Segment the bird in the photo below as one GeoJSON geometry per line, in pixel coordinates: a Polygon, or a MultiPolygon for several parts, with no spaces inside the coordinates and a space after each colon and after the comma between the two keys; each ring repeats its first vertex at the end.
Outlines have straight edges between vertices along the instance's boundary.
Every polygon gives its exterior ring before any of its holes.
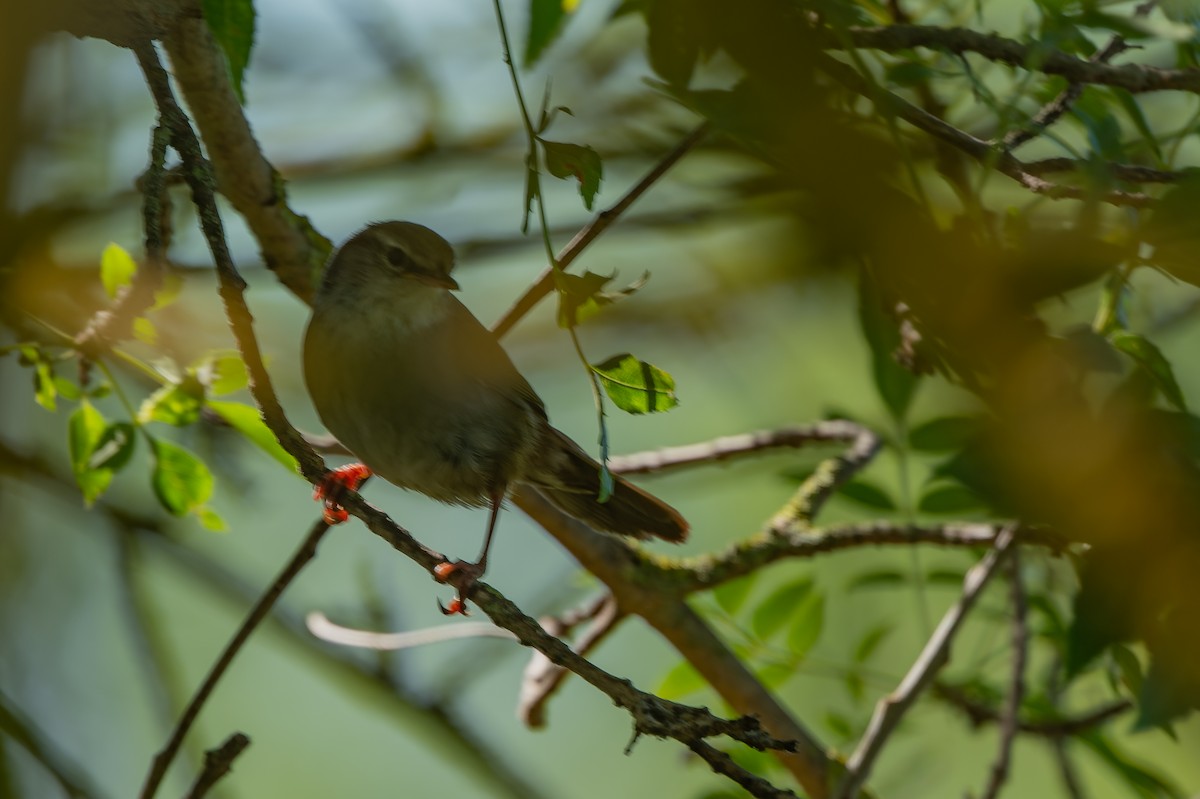
{"type": "Polygon", "coordinates": [[[559,509],[599,531],[637,539],[657,538],[676,543],[685,541],[690,527],[679,511],[617,476],[610,497],[601,502],[601,467],[579,445],[550,424],[544,404],[493,335],[454,294],[460,287],[451,273],[456,263],[453,247],[429,227],[409,221],[374,222],[353,235],[330,255],[317,290],[303,345],[304,380],[320,421],[361,462],[332,471],[317,488],[316,497],[326,501],[326,520],[334,524],[347,516],[336,500],[345,489],[355,489],[371,474],[447,504],[490,508],[482,549],[476,561],[443,564],[434,572],[440,580],[460,571],[458,596],[443,613],[466,613],[466,594],[483,573],[504,497],[518,484],[534,487],[559,509]]]}

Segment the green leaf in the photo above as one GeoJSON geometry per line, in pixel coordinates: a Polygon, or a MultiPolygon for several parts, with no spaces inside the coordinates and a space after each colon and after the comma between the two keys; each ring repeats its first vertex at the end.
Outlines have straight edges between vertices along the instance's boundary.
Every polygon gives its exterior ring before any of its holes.
{"type": "Polygon", "coordinates": [[[102,282],[107,295],[111,298],[115,297],[121,288],[131,283],[133,277],[137,270],[137,264],[129,253],[124,248],[111,241],[102,252],[100,270],[102,282]]]}
{"type": "Polygon", "coordinates": [[[838,490],[841,495],[853,501],[870,508],[887,511],[895,510],[896,506],[894,502],[888,494],[875,485],[866,481],[856,479],[846,483],[838,490]]]}
{"type": "Polygon", "coordinates": [[[607,277],[588,271],[581,276],[557,270],[553,274],[559,298],[557,317],[558,326],[565,329],[575,326],[594,315],[602,308],[630,296],[643,287],[649,279],[649,272],[645,272],[642,277],[621,289],[605,291],[604,287],[617,277],[615,273],[607,277]]]}
{"type": "Polygon", "coordinates": [[[825,597],[819,592],[813,591],[805,599],[796,611],[787,635],[788,645],[793,654],[801,658],[807,654],[818,640],[823,629],[825,617],[825,597]]]}
{"type": "Polygon", "coordinates": [[[687,660],[683,660],[674,666],[664,677],[655,692],[660,697],[670,700],[677,700],[706,688],[708,684],[705,680],[687,660]]]}
{"type": "Polygon", "coordinates": [[[746,575],[723,583],[713,590],[713,598],[726,613],[733,615],[741,607],[753,586],[754,582],[752,575],[746,575]]]}
{"type": "Polygon", "coordinates": [[[148,319],[144,317],[137,317],[132,322],[132,332],[135,339],[144,343],[152,345],[157,344],[158,334],[157,329],[153,323],[148,319]]]}
{"type": "Polygon", "coordinates": [[[764,639],[768,638],[780,630],[792,617],[800,605],[813,590],[814,584],[812,578],[804,577],[779,587],[754,609],[751,622],[751,628],[757,636],[764,639]]]}
{"type": "Polygon", "coordinates": [[[294,458],[286,452],[266,425],[256,407],[237,402],[209,400],[205,405],[257,446],[292,472],[298,473],[298,465],[294,458]]]}
{"type": "Polygon", "coordinates": [[[900,63],[889,66],[885,73],[885,81],[892,85],[908,87],[928,82],[935,74],[934,70],[926,64],[918,61],[905,61],[900,63]]]}
{"type": "Polygon", "coordinates": [[[210,394],[217,396],[233,393],[247,386],[249,381],[247,368],[240,354],[235,350],[225,350],[212,353],[198,360],[193,366],[198,380],[207,387],[210,394]]]}
{"type": "Polygon", "coordinates": [[[112,480],[113,472],[109,469],[92,467],[92,457],[100,443],[107,427],[104,417],[90,402],[84,399],[68,419],[69,450],[74,476],[83,493],[85,502],[89,507],[106,489],[112,480]]]}
{"type": "Polygon", "coordinates": [[[1197,707],[1199,698],[1195,694],[1197,676],[1176,673],[1166,667],[1163,658],[1153,655],[1138,696],[1138,714],[1133,726],[1134,732],[1158,728],[1171,733],[1170,724],[1184,717],[1197,707]]]}
{"type": "Polygon", "coordinates": [[[127,422],[115,422],[107,426],[97,442],[88,462],[88,467],[92,469],[107,469],[115,473],[121,470],[128,462],[135,448],[136,440],[136,431],[133,425],[127,422]]]}
{"type": "Polygon", "coordinates": [[[1110,647],[1110,654],[1120,676],[1120,681],[1131,694],[1136,696],[1141,693],[1144,680],[1141,664],[1137,656],[1127,646],[1120,644],[1115,644],[1110,647]]]}
{"type": "Polygon", "coordinates": [[[918,510],[923,513],[940,514],[958,514],[986,509],[986,505],[979,496],[968,488],[959,484],[942,484],[926,491],[921,497],[918,503],[918,510]]]}
{"type": "Polygon", "coordinates": [[[182,516],[203,506],[211,497],[214,485],[214,478],[205,463],[188,450],[171,442],[160,439],[153,439],[155,463],[152,475],[152,485],[156,496],[164,508],[174,515],[182,516]]]}
{"type": "Polygon", "coordinates": [[[1129,119],[1141,134],[1149,147],[1156,161],[1162,166],[1163,158],[1156,134],[1145,117],[1138,101],[1128,90],[1116,87],[1108,87],[1108,92],[1115,97],[1129,119]]]}
{"type": "Polygon", "coordinates": [[[1126,753],[1121,750],[1099,730],[1093,729],[1075,737],[1078,741],[1088,747],[1099,760],[1109,766],[1131,791],[1136,796],[1146,799],[1162,799],[1166,797],[1173,799],[1182,799],[1188,795],[1166,777],[1136,762],[1126,753]]]}
{"type": "Polygon", "coordinates": [[[893,569],[880,569],[864,572],[854,576],[846,586],[847,590],[855,590],[865,588],[888,588],[906,584],[910,578],[907,574],[893,569]]]}
{"type": "Polygon", "coordinates": [[[154,420],[176,426],[186,426],[196,422],[199,418],[204,397],[204,388],[190,371],[181,382],[168,384],[158,389],[145,400],[139,410],[138,421],[144,424],[154,420]]]}
{"type": "Polygon", "coordinates": [[[57,376],[54,379],[54,384],[57,395],[71,401],[78,401],[83,395],[81,389],[76,384],[65,378],[57,376]]]}
{"type": "Polygon", "coordinates": [[[835,712],[830,711],[824,715],[823,720],[826,727],[836,737],[843,741],[847,741],[855,737],[855,730],[849,719],[843,715],[835,712]]]}
{"type": "Polygon", "coordinates": [[[625,352],[614,356],[599,364],[593,364],[592,368],[600,378],[605,391],[618,408],[632,414],[650,413],[667,411],[678,405],[673,378],[666,372],[625,352]]]}
{"type": "Polygon", "coordinates": [[[211,531],[216,532],[227,532],[229,528],[227,524],[223,518],[209,507],[203,506],[195,510],[196,515],[202,526],[211,531]]]}
{"type": "Polygon", "coordinates": [[[1126,331],[1117,331],[1110,336],[1110,340],[1115,348],[1131,357],[1154,379],[1155,384],[1166,400],[1180,410],[1187,411],[1186,402],[1173,373],[1171,365],[1156,346],[1143,336],[1126,331]]]}
{"type": "Polygon", "coordinates": [[[881,624],[869,630],[857,644],[853,656],[854,662],[860,664],[867,662],[883,640],[892,633],[893,627],[881,624]]]}
{"type": "Polygon", "coordinates": [[[223,50],[228,65],[231,82],[239,101],[244,105],[244,73],[249,61],[254,41],[256,14],[252,0],[202,0],[203,15],[214,37],[223,50]]]}
{"type": "Polygon", "coordinates": [[[979,432],[980,422],[979,418],[968,416],[948,416],[932,420],[919,425],[912,429],[909,434],[909,445],[915,450],[929,452],[947,452],[961,449],[979,432]]]}
{"type": "Polygon", "coordinates": [[[52,368],[47,362],[40,360],[35,363],[34,372],[35,401],[45,409],[54,413],[57,409],[57,389],[52,368]]]}
{"type": "Polygon", "coordinates": [[[896,361],[894,354],[900,343],[896,320],[885,312],[884,301],[869,275],[862,273],[859,280],[859,308],[860,324],[872,355],[872,373],[878,394],[896,421],[903,421],[910,406],[917,384],[917,377],[896,361]]]}
{"type": "Polygon", "coordinates": [[[578,0],[530,0],[529,25],[523,61],[524,68],[530,68],[554,40],[562,29],[567,12],[574,9],[578,0]]]}
{"type": "Polygon", "coordinates": [[[587,210],[591,210],[603,176],[602,162],[598,153],[590,147],[539,139],[542,145],[547,169],[552,176],[562,179],[574,177],[580,183],[580,192],[587,210]]]}

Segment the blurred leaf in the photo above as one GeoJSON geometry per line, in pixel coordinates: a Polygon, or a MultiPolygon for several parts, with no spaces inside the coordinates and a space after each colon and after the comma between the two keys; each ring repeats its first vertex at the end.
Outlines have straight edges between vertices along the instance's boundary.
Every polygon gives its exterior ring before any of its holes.
{"type": "Polygon", "coordinates": [[[90,457],[88,467],[92,469],[108,469],[115,473],[121,470],[128,462],[135,448],[136,438],[136,430],[133,425],[127,422],[116,422],[107,425],[99,439],[90,457]]]}
{"type": "Polygon", "coordinates": [[[1135,697],[1141,693],[1143,682],[1143,674],[1140,661],[1129,647],[1119,644],[1115,644],[1110,647],[1110,654],[1119,673],[1121,684],[1135,697]]]}
{"type": "Polygon", "coordinates": [[[836,712],[830,711],[825,714],[823,718],[824,723],[834,736],[844,741],[852,739],[855,735],[855,730],[848,718],[836,712]]]}
{"type": "Polygon", "coordinates": [[[206,529],[215,532],[227,532],[229,528],[227,524],[223,518],[209,507],[206,506],[196,509],[196,514],[202,526],[206,529]]]}
{"type": "Polygon", "coordinates": [[[1075,738],[1093,752],[1099,760],[1111,768],[1125,785],[1136,795],[1145,799],[1161,799],[1166,796],[1175,799],[1183,799],[1186,795],[1179,787],[1171,783],[1168,778],[1155,772],[1148,767],[1134,762],[1130,756],[1123,752],[1106,736],[1098,730],[1090,730],[1075,738]]]}
{"type": "Polygon", "coordinates": [[[1130,553],[1111,547],[1096,545],[1080,561],[1080,587],[1073,601],[1074,617],[1068,630],[1066,655],[1064,665],[1069,679],[1077,676],[1109,645],[1134,639],[1136,635],[1132,610],[1123,594],[1112,588],[1126,584],[1130,553]]]}
{"type": "Polygon", "coordinates": [[[931,79],[935,74],[934,70],[924,62],[910,60],[891,65],[887,69],[884,76],[885,82],[896,86],[907,87],[918,85],[931,79]]]}
{"type": "Polygon", "coordinates": [[[1195,224],[1196,207],[1200,207],[1200,174],[1191,174],[1186,176],[1163,194],[1142,231],[1146,242],[1154,246],[1153,263],[1179,279],[1200,287],[1200,227],[1195,224]]]}
{"type": "Polygon", "coordinates": [[[905,418],[917,385],[917,378],[895,360],[894,354],[900,343],[896,320],[886,313],[882,299],[869,275],[861,273],[859,279],[859,316],[861,328],[869,346],[872,356],[872,372],[877,392],[896,421],[901,421],[905,418]]]}
{"type": "Polygon", "coordinates": [[[1116,331],[1109,337],[1114,347],[1134,359],[1154,380],[1156,386],[1167,401],[1182,411],[1187,411],[1186,402],[1174,375],[1171,365],[1156,346],[1143,336],[1126,331],[1116,331]]]}
{"type": "Polygon", "coordinates": [[[543,147],[547,169],[552,176],[562,179],[574,177],[579,183],[580,193],[587,210],[591,210],[602,179],[602,162],[598,153],[590,147],[539,139],[543,147]]]}
{"type": "Polygon", "coordinates": [[[1085,88],[1082,94],[1071,107],[1071,114],[1082,122],[1093,151],[1106,161],[1126,161],[1121,129],[1120,125],[1104,98],[1104,93],[1098,88],[1089,86],[1085,88]]]}
{"type": "Polygon", "coordinates": [[[132,331],[135,339],[144,343],[152,345],[157,343],[158,336],[157,329],[153,323],[148,319],[144,317],[136,317],[132,323],[132,331]]]}
{"type": "Polygon", "coordinates": [[[924,575],[924,582],[929,585],[942,585],[957,588],[961,587],[963,583],[965,575],[964,571],[953,569],[932,569],[924,575]]]}
{"type": "Polygon", "coordinates": [[[722,583],[713,590],[713,598],[724,611],[732,616],[742,605],[752,589],[754,582],[753,575],[747,575],[722,583]]]}
{"type": "Polygon", "coordinates": [[[48,411],[57,412],[57,389],[55,383],[55,376],[50,365],[46,362],[39,360],[34,366],[35,401],[48,411]]]}
{"type": "MultiPolygon", "coordinates": [[[[1134,732],[1160,728],[1175,737],[1169,724],[1184,717],[1200,706],[1200,691],[1197,687],[1200,682],[1200,676],[1191,673],[1182,674],[1167,668],[1165,659],[1154,653],[1143,680],[1138,697],[1138,714],[1133,727],[1134,732]]],[[[1196,642],[1190,643],[1193,650],[1196,642]]]]}
{"type": "MultiPolygon", "coordinates": [[[[1125,365],[1123,361],[1116,353],[1113,346],[1106,336],[1096,332],[1090,324],[1079,324],[1065,331],[1063,337],[1066,347],[1068,358],[1091,371],[1118,374],[1124,371],[1125,365]]],[[[1127,286],[1127,282],[1122,281],[1122,287],[1127,286]]]]}
{"type": "Polygon", "coordinates": [[[645,10],[648,31],[647,44],[647,53],[652,69],[670,83],[680,88],[685,88],[689,82],[701,53],[711,52],[716,43],[709,22],[713,17],[705,2],[698,0],[654,0],[645,10]]]}
{"type": "Polygon", "coordinates": [[[69,450],[74,476],[83,493],[85,504],[89,506],[104,492],[112,480],[113,472],[105,468],[95,468],[92,464],[92,457],[100,443],[108,424],[103,416],[88,400],[84,399],[68,419],[69,450]]]}
{"type": "Polygon", "coordinates": [[[190,371],[181,382],[164,385],[153,393],[144,401],[138,413],[138,421],[145,424],[151,421],[156,421],[177,426],[186,426],[195,423],[199,418],[204,396],[204,388],[190,371]]]}
{"type": "Polygon", "coordinates": [[[557,269],[553,274],[559,298],[557,317],[557,323],[560,328],[566,329],[574,326],[591,317],[601,309],[633,294],[645,285],[649,278],[649,272],[644,273],[641,278],[620,289],[605,291],[605,286],[614,280],[616,275],[606,277],[589,271],[581,275],[577,275],[557,269]]]}
{"type": "Polygon", "coordinates": [[[529,23],[523,60],[524,67],[528,69],[536,62],[543,52],[554,40],[561,30],[569,5],[572,9],[577,1],[567,0],[530,0],[529,23]]]}
{"type": "Polygon", "coordinates": [[[233,393],[247,386],[249,381],[247,369],[240,353],[234,350],[224,350],[211,353],[197,361],[193,367],[199,381],[208,388],[210,394],[217,396],[233,393]]]}
{"type": "Polygon", "coordinates": [[[240,103],[245,104],[244,85],[244,73],[249,61],[254,42],[256,17],[253,0],[202,0],[203,15],[213,35],[224,53],[229,69],[232,86],[240,103]]]}
{"type": "Polygon", "coordinates": [[[796,669],[792,665],[781,663],[773,662],[765,665],[756,670],[756,675],[760,681],[769,688],[774,689],[782,685],[788,680],[795,675],[796,669]]]}
{"type": "Polygon", "coordinates": [[[791,653],[802,659],[811,649],[819,639],[824,626],[825,616],[825,597],[819,592],[813,591],[804,600],[795,611],[787,637],[787,642],[791,653]]]}
{"type": "Polygon", "coordinates": [[[664,699],[677,700],[704,689],[709,686],[704,679],[696,670],[689,661],[683,660],[678,663],[664,676],[655,693],[664,699]]]}
{"type": "Polygon", "coordinates": [[[907,574],[893,569],[881,569],[866,572],[855,575],[847,584],[847,590],[855,590],[863,588],[892,587],[906,584],[909,578],[907,574]]]}
{"type": "Polygon", "coordinates": [[[812,591],[814,586],[813,580],[808,577],[802,577],[778,588],[765,598],[752,612],[751,628],[756,635],[763,639],[769,638],[785,625],[812,591]]]}
{"type": "Polygon", "coordinates": [[[1116,99],[1135,128],[1140,132],[1158,164],[1163,164],[1163,157],[1156,135],[1143,113],[1137,98],[1126,89],[1115,87],[1108,87],[1108,92],[1116,99]]]}
{"type": "Polygon", "coordinates": [[[972,416],[948,416],[931,420],[914,427],[909,434],[909,446],[915,450],[929,452],[946,452],[958,450],[966,445],[971,438],[978,434],[981,420],[972,416]]]}
{"type": "Polygon", "coordinates": [[[853,658],[855,663],[861,664],[866,662],[874,654],[880,643],[894,630],[890,625],[880,624],[869,630],[860,640],[855,648],[853,658]]]}
{"type": "Polygon", "coordinates": [[[57,395],[71,401],[77,401],[83,396],[81,390],[76,384],[65,378],[57,376],[54,379],[54,384],[57,395]]]}
{"type": "Polygon", "coordinates": [[[865,691],[865,683],[861,673],[853,669],[846,673],[843,679],[843,683],[847,691],[856,704],[862,701],[865,691]]]}
{"type": "Polygon", "coordinates": [[[625,353],[613,356],[601,363],[592,365],[593,370],[599,375],[606,392],[618,408],[632,414],[637,414],[667,411],[678,405],[673,378],[666,372],[629,354],[625,353]]]}
{"type": "Polygon", "coordinates": [[[208,408],[222,418],[228,424],[277,461],[293,472],[298,473],[298,465],[293,457],[284,450],[263,420],[257,408],[246,404],[229,401],[210,400],[205,403],[208,408]]]}
{"type": "Polygon", "coordinates": [[[162,439],[153,439],[155,461],[152,477],[152,485],[156,496],[164,508],[174,515],[182,516],[203,506],[210,499],[214,485],[214,479],[208,467],[195,455],[181,446],[162,439]]]}
{"type": "Polygon", "coordinates": [[[154,302],[150,310],[158,310],[168,306],[176,301],[181,293],[184,285],[184,281],[181,275],[175,272],[167,271],[162,276],[162,283],[154,295],[154,302]]]}
{"type": "Polygon", "coordinates": [[[889,495],[872,483],[858,479],[844,483],[838,492],[843,496],[867,507],[885,511],[896,510],[896,505],[889,495]]]}
{"type": "Polygon", "coordinates": [[[977,494],[964,486],[956,484],[938,486],[925,491],[918,502],[918,510],[923,513],[940,514],[959,514],[971,511],[986,510],[986,505],[977,494]]]}
{"type": "Polygon", "coordinates": [[[102,252],[100,270],[101,279],[106,293],[109,298],[114,298],[122,287],[130,284],[137,269],[137,264],[129,253],[124,248],[111,241],[102,252]]]}

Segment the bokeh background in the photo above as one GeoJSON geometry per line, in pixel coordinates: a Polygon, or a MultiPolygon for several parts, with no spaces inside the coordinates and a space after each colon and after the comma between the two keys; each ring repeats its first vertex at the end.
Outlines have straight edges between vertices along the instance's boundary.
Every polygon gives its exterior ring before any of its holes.
{"type": "MultiPolygon", "coordinates": [[[[96,507],[85,508],[71,477],[66,428],[69,400],[53,414],[35,403],[28,369],[0,358],[0,690],[98,796],[133,796],[180,708],[248,608],[318,513],[303,482],[228,430],[206,424],[164,433],[204,456],[218,477],[212,506],[229,524],[224,534],[164,514],[153,498],[144,446],[96,507]]],[[[205,710],[165,791],[180,794],[199,753],[239,729],[254,740],[217,796],[701,797],[730,787],[676,744],[641,739],[627,757],[630,719],[587,685],[572,680],[551,705],[548,730],[525,730],[512,712],[527,653],[514,644],[488,639],[453,641],[383,656],[325,646],[303,631],[303,614],[316,609],[343,623],[391,631],[444,624],[433,599],[448,593],[353,522],[328,536],[316,561],[286,594],[280,615],[255,636],[205,710]]],[[[521,234],[523,135],[489,4],[404,0],[259,0],[255,50],[246,79],[247,114],[263,150],[289,181],[291,205],[336,242],[370,221],[403,217],[435,228],[458,248],[463,301],[487,324],[496,319],[545,265],[538,238],[521,234]]],[[[853,276],[824,265],[795,230],[792,201],[761,164],[716,142],[687,156],[583,256],[586,269],[630,280],[650,271],[648,286],[580,329],[593,361],[628,350],[672,373],[681,406],[654,417],[609,416],[614,451],[633,452],[843,414],[900,437],[871,383],[871,358],[859,328],[853,276]]],[[[58,33],[37,44],[29,68],[9,208],[27,220],[21,257],[5,263],[3,345],[25,331],[78,330],[105,301],[98,273],[100,254],[110,240],[139,254],[142,232],[136,178],[145,169],[153,108],[131,52],[58,33]]],[[[832,745],[844,745],[838,719],[864,720],[875,697],[895,685],[943,608],[958,595],[955,585],[850,587],[879,569],[961,571],[972,559],[967,553],[870,551],[777,565],[754,587],[757,592],[809,575],[826,597],[822,637],[813,651],[777,688],[790,707],[832,745]],[[892,629],[864,674],[865,694],[857,698],[845,680],[853,645],[882,622],[892,629]]],[[[647,83],[644,21],[635,13],[610,22],[616,2],[591,0],[580,5],[559,41],[522,80],[532,98],[550,83],[554,105],[567,105],[550,137],[592,145],[605,157],[599,207],[611,204],[698,120],[647,83]]],[[[826,452],[776,454],[644,480],[693,522],[687,553],[711,552],[758,529],[826,452]]],[[[959,796],[977,783],[995,753],[995,729],[973,730],[958,710],[929,700],[916,710],[881,762],[872,783],[881,796],[959,796]]],[[[139,357],[188,363],[208,350],[232,347],[209,259],[181,187],[176,187],[172,263],[183,279],[180,300],[154,315],[159,341],[127,345],[139,357]]],[[[231,211],[224,216],[272,376],[292,421],[309,432],[321,430],[302,387],[298,350],[308,310],[259,264],[255,242],[231,211]]],[[[487,580],[531,613],[562,611],[600,590],[551,540],[515,511],[504,514],[487,580]]],[[[506,338],[506,349],[544,399],[555,424],[594,451],[595,421],[589,386],[547,303],[506,338]]],[[[1174,363],[1185,396],[1199,397],[1197,291],[1153,274],[1139,277],[1134,312],[1162,327],[1155,340],[1174,363]]],[[[376,481],[366,495],[435,549],[469,558],[477,549],[485,514],[440,506],[376,481]]],[[[1125,720],[1111,730],[1122,756],[1167,776],[1185,793],[1200,791],[1200,724],[1132,735],[1125,720]]],[[[650,630],[627,622],[594,656],[602,667],[654,690],[679,660],[650,630]]],[[[0,794],[22,798],[66,795],[25,748],[0,736],[0,794]]],[[[1059,796],[1063,790],[1048,746],[1020,741],[1009,795],[1059,796]]],[[[936,459],[885,452],[866,475],[912,504],[936,459]]],[[[589,218],[573,184],[546,179],[551,226],[559,247],[589,218]]],[[[924,381],[911,416],[916,422],[973,408],[971,398],[940,380],[924,381]]],[[[1008,638],[1002,624],[970,627],[955,656],[972,665],[1003,657],[1008,638]]],[[[1086,797],[1128,796],[1111,765],[1083,750],[1076,761],[1086,797]]],[[[1051,312],[1067,323],[1090,320],[1094,296],[1063,297],[1051,312]]],[[[985,27],[1013,27],[1027,10],[1020,1],[989,3],[985,27]]],[[[827,519],[869,519],[872,510],[835,498],[827,519]]],[[[1080,709],[1112,696],[1097,679],[1071,697],[1080,709]]],[[[144,397],[152,385],[132,370],[119,375],[131,396],[144,397]]],[[[525,4],[507,3],[511,30],[522,36],[525,4]]],[[[718,698],[700,689],[684,698],[721,707],[718,698]]],[[[116,397],[97,402],[109,416],[121,415],[116,397]]],[[[787,658],[757,651],[757,666],[787,658]]],[[[1000,590],[987,600],[997,614],[1005,601],[1000,590]]],[[[1044,579],[1071,579],[1049,568],[1044,579]]]]}

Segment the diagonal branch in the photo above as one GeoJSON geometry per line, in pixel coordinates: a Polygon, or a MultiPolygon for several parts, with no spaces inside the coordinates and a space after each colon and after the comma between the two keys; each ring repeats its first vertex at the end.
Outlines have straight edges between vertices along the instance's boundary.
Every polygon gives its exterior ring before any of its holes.
{"type": "Polygon", "coordinates": [[[932,683],[938,671],[948,662],[951,644],[967,615],[1004,560],[1014,541],[1014,530],[1010,527],[1004,529],[997,538],[993,548],[966,574],[962,593],[957,603],[949,609],[917,659],[896,689],[880,700],[864,734],[846,765],[846,771],[835,794],[838,799],[853,799],[857,797],[886,741],[898,726],[900,721],[926,688],[932,683]]]}
{"type": "MultiPolygon", "coordinates": [[[[707,136],[710,126],[705,122],[696,127],[670,151],[635,185],[614,205],[601,212],[579,231],[555,258],[559,269],[566,269],[589,244],[602,233],[689,151],[707,136]]],[[[553,267],[548,267],[542,273],[493,326],[492,331],[497,338],[501,338],[544,297],[554,288],[553,267]]]]}

